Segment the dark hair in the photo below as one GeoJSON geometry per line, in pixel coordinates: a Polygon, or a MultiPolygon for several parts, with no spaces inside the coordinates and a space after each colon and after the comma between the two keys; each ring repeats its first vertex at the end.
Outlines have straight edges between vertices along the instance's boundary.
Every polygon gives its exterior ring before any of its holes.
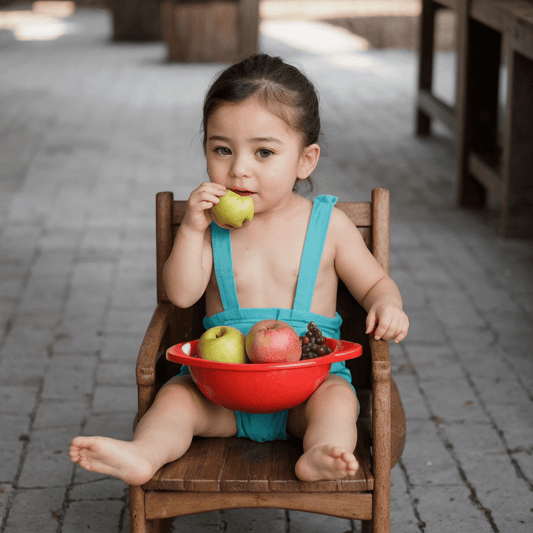
{"type": "MultiPolygon", "coordinates": [[[[207,139],[207,123],[210,116],[223,103],[241,103],[253,96],[259,97],[268,109],[301,134],[303,148],[318,142],[321,130],[318,95],[312,83],[295,67],[286,63],[280,57],[273,57],[266,54],[257,54],[229,67],[221,72],[212,84],[206,95],[203,110],[203,145],[205,150],[207,139]]],[[[309,176],[306,180],[312,189],[312,182],[309,176]]]]}

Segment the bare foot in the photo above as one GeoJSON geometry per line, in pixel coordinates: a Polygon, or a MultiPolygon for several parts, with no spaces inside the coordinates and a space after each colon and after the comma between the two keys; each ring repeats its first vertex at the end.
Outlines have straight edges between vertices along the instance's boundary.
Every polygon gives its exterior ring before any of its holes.
{"type": "Polygon", "coordinates": [[[116,477],[131,485],[140,485],[149,481],[155,472],[154,468],[146,457],[145,450],[130,442],[102,437],[77,437],[73,439],[69,452],[71,461],[77,463],[86,470],[116,477]]]}
{"type": "Polygon", "coordinates": [[[347,452],[342,447],[330,445],[320,445],[311,448],[302,455],[296,464],[295,468],[295,472],[298,478],[303,481],[313,481],[335,479],[341,479],[349,475],[354,475],[359,465],[353,453],[347,452]]]}

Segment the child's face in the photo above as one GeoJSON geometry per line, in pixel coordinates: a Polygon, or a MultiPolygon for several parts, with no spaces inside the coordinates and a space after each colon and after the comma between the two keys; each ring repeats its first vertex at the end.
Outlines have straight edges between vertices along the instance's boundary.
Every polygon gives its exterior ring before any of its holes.
{"type": "Polygon", "coordinates": [[[252,195],[254,202],[254,211],[258,213],[280,206],[290,198],[296,179],[307,179],[316,165],[320,151],[318,145],[302,148],[301,136],[276,115],[268,111],[258,99],[251,98],[242,103],[236,104],[224,104],[215,109],[208,119],[206,151],[207,167],[210,180],[223,185],[241,194],[252,195]]]}

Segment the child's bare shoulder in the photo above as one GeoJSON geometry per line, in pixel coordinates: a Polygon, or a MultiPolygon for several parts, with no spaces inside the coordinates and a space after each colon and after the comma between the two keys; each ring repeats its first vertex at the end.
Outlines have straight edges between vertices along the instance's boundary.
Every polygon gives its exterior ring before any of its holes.
{"type": "Polygon", "coordinates": [[[353,222],[346,213],[337,207],[334,207],[331,216],[329,229],[331,234],[335,237],[338,237],[344,239],[357,239],[360,234],[353,222]]]}
{"type": "Polygon", "coordinates": [[[359,230],[347,214],[339,208],[335,207],[332,212],[328,233],[328,238],[334,250],[336,261],[345,258],[350,259],[367,251],[367,247],[359,230]]]}

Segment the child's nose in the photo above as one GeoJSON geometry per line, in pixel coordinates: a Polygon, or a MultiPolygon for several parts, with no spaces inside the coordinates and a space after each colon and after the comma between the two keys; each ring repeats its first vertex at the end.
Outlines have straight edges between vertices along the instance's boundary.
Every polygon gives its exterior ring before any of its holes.
{"type": "Polygon", "coordinates": [[[233,161],[233,163],[231,168],[231,172],[232,176],[237,177],[247,177],[251,176],[251,166],[249,161],[246,156],[242,155],[243,156],[236,156],[233,161]]]}

